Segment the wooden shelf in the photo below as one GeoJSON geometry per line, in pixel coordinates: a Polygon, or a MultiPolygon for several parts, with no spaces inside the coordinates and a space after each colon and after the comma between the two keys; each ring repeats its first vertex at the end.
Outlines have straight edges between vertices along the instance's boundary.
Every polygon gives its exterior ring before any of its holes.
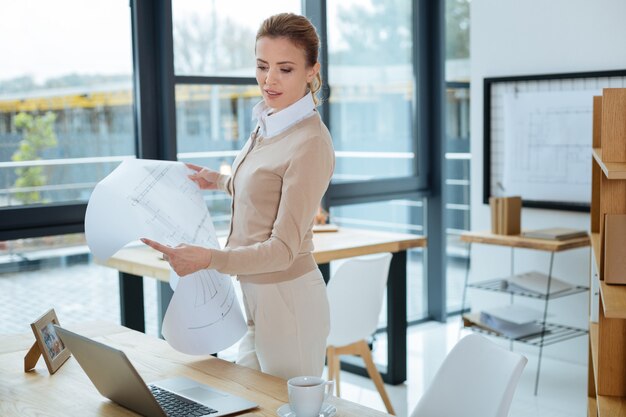
{"type": "Polygon", "coordinates": [[[599,274],[600,268],[600,259],[601,253],[600,238],[600,234],[598,233],[591,233],[590,240],[591,238],[591,245],[593,250],[595,265],[596,263],[596,270],[599,274]]]}
{"type": "Polygon", "coordinates": [[[552,252],[557,252],[577,248],[585,247],[590,245],[590,241],[588,236],[581,237],[565,240],[556,240],[529,238],[522,235],[499,235],[484,231],[482,232],[465,232],[460,236],[461,241],[472,243],[490,244],[502,246],[540,250],[552,252]]]}
{"type": "Polygon", "coordinates": [[[626,415],[626,397],[620,397],[604,396],[600,395],[596,398],[598,411],[597,417],[622,417],[626,415]]]}
{"type": "Polygon", "coordinates": [[[602,160],[601,153],[599,148],[593,148],[593,156],[594,160],[598,163],[607,179],[614,180],[622,180],[626,179],[626,163],[614,162],[603,162],[602,160]]]}
{"type": "MultiPolygon", "coordinates": [[[[626,416],[626,397],[604,396],[600,395],[595,399],[588,396],[588,406],[589,416],[610,417],[626,416]],[[591,412],[595,408],[595,414],[591,412]]],[[[590,323],[589,330],[592,362],[594,377],[597,384],[598,379],[597,373],[598,371],[598,323],[590,323]]]]}
{"type": "MultiPolygon", "coordinates": [[[[615,318],[626,319],[626,285],[610,285],[601,280],[600,283],[600,289],[604,307],[604,313],[606,318],[615,318]]],[[[600,237],[599,233],[591,233],[591,245],[593,249],[594,256],[594,260],[596,264],[596,270],[600,272],[600,237]]]]}
{"type": "Polygon", "coordinates": [[[590,322],[589,325],[589,336],[590,340],[591,352],[592,364],[588,364],[593,367],[593,372],[595,382],[597,387],[598,375],[598,345],[599,331],[599,327],[598,323],[590,322]]]}
{"type": "Polygon", "coordinates": [[[596,399],[592,397],[588,397],[588,417],[597,417],[597,406],[596,399]]]}
{"type": "MultiPolygon", "coordinates": [[[[601,238],[605,213],[626,214],[626,161],[626,131],[626,125],[623,118],[626,113],[626,88],[604,88],[601,96],[594,96],[593,103],[592,173],[591,232],[591,240],[593,263],[592,273],[602,278],[602,258],[605,248],[601,238]]],[[[598,417],[611,417],[626,416],[626,323],[626,285],[608,285],[604,280],[599,279],[599,322],[589,324],[589,336],[588,409],[588,415],[598,417]]],[[[591,280],[598,278],[592,275],[591,280]]]]}
{"type": "Polygon", "coordinates": [[[616,285],[606,284],[604,280],[600,280],[600,294],[604,307],[604,314],[606,318],[611,318],[626,319],[626,285],[616,285]]]}

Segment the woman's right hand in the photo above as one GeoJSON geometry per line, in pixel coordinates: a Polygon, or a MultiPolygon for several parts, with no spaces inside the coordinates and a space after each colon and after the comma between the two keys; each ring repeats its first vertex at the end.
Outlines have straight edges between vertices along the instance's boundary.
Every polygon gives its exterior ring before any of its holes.
{"type": "Polygon", "coordinates": [[[187,176],[198,185],[200,189],[207,190],[216,190],[218,187],[217,183],[220,174],[216,171],[190,163],[184,164],[189,168],[196,172],[187,176]]]}

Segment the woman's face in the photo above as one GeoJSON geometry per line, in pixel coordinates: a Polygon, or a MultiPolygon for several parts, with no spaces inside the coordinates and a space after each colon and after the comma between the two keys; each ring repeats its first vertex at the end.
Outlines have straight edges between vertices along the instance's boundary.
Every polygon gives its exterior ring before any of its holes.
{"type": "Polygon", "coordinates": [[[305,52],[286,38],[277,38],[261,37],[256,44],[256,78],[266,104],[277,112],[296,102],[306,94],[307,83],[312,81],[319,70],[319,62],[312,66],[306,66],[305,52]]]}

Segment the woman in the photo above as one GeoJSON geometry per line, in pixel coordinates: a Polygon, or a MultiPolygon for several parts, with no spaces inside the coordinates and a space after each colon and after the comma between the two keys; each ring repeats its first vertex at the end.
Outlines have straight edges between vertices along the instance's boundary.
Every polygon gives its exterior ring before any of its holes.
{"type": "Polygon", "coordinates": [[[221,189],[232,196],[232,215],[229,235],[225,249],[220,250],[188,245],[171,248],[143,238],[145,243],[162,252],[175,271],[182,277],[206,267],[237,276],[241,284],[249,331],[240,344],[238,363],[287,379],[299,375],[322,375],[327,337],[329,332],[329,309],[324,280],[313,258],[312,230],[313,220],[334,168],[334,153],[329,132],[315,109],[317,102],[315,95],[321,86],[318,57],[319,39],[310,21],[302,16],[285,13],[270,17],[263,22],[256,36],[256,77],[264,99],[252,110],[259,123],[233,164],[231,177],[209,169],[187,164],[195,173],[189,176],[203,190],[221,189]]]}

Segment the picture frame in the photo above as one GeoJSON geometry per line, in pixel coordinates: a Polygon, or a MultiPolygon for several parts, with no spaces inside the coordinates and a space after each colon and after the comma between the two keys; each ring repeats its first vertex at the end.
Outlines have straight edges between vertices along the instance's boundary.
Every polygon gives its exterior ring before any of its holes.
{"type": "Polygon", "coordinates": [[[35,367],[40,355],[43,357],[50,374],[54,374],[71,355],[71,353],[57,334],[54,328],[55,324],[61,326],[54,309],[50,309],[35,321],[30,324],[36,340],[24,359],[25,371],[26,373],[35,367]]]}

